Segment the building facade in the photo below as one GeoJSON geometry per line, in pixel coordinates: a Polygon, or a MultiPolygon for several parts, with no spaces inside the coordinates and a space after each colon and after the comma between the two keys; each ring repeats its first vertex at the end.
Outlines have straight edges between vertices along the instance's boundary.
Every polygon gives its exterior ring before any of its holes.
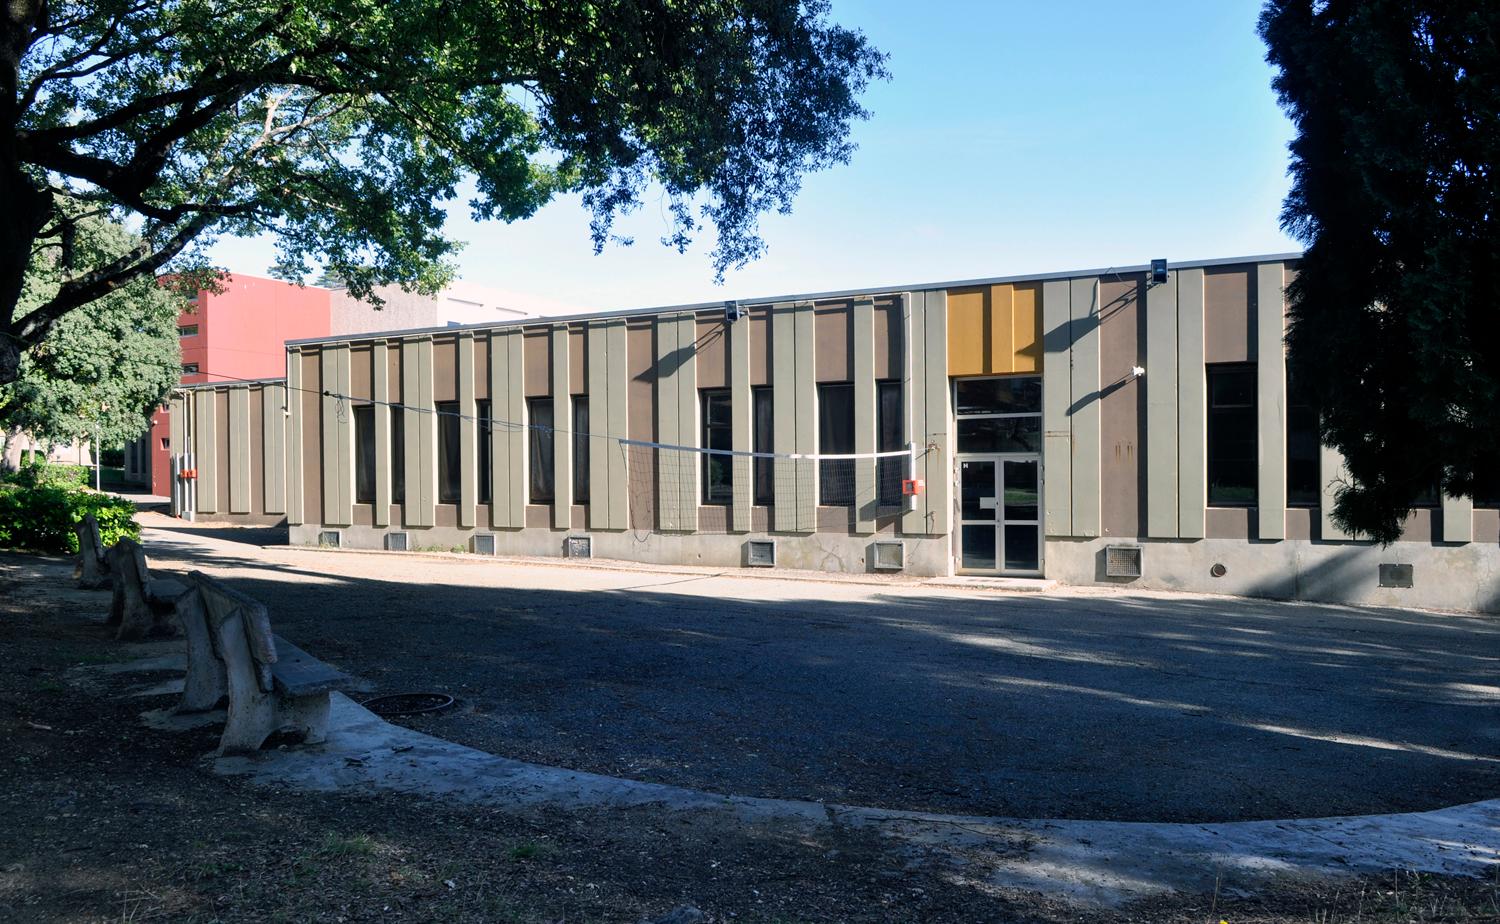
{"type": "Polygon", "coordinates": [[[1446,497],[1411,513],[1402,541],[1383,548],[1340,533],[1328,515],[1341,461],[1317,441],[1317,410],[1301,400],[1284,362],[1285,288],[1297,268],[1292,254],[1183,264],[992,279],[451,328],[306,339],[288,344],[284,380],[188,388],[174,404],[172,444],[194,452],[199,517],[290,524],[291,542],[356,548],[459,549],[499,554],[560,555],[586,541],[593,557],[733,567],[772,560],[781,567],[853,572],[898,569],[910,574],[1040,575],[1075,584],[1107,583],[1272,597],[1495,610],[1500,589],[1500,510],[1446,497]],[[704,455],[701,447],[770,456],[704,455]]]}
{"type": "MultiPolygon", "coordinates": [[[[377,290],[385,303],[379,307],[352,297],[344,288],[329,289],[236,273],[224,278],[220,292],[199,291],[177,320],[182,354],[182,384],[189,385],[280,377],[286,369],[286,343],[291,340],[351,335],[406,327],[457,326],[485,319],[510,320],[568,311],[568,306],[553,301],[457,282],[432,296],[408,293],[393,285],[377,290]]],[[[126,479],[151,486],[151,493],[163,496],[170,494],[170,411],[164,407],[153,415],[148,435],[126,446],[126,479]]]]}

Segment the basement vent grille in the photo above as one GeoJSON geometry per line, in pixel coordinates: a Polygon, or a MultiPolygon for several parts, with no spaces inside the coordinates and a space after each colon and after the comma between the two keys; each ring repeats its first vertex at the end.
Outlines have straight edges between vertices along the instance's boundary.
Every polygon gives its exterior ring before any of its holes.
{"type": "Polygon", "coordinates": [[[899,541],[875,541],[873,545],[873,569],[884,571],[898,571],[904,569],[904,543],[899,541]]]}
{"type": "Polygon", "coordinates": [[[1111,578],[1139,578],[1142,574],[1142,548],[1137,546],[1109,545],[1105,549],[1105,576],[1111,578]]]}
{"type": "Polygon", "coordinates": [[[341,544],[341,532],[336,530],[320,531],[318,538],[318,546],[329,548],[340,548],[341,544]]]}
{"type": "Polygon", "coordinates": [[[776,544],[774,540],[750,540],[745,543],[746,566],[751,567],[774,567],[776,563],[776,544]]]}
{"type": "Polygon", "coordinates": [[[475,554],[495,556],[496,549],[495,536],[492,534],[482,533],[478,533],[473,536],[473,550],[475,554]]]}
{"type": "Polygon", "coordinates": [[[389,551],[407,551],[409,547],[408,542],[408,534],[405,532],[391,532],[386,534],[385,539],[385,548],[389,551]]]}
{"type": "Polygon", "coordinates": [[[592,558],[591,537],[587,536],[568,536],[565,541],[565,557],[570,558],[588,559],[592,558]]]}
{"type": "Polygon", "coordinates": [[[1412,588],[1414,584],[1414,568],[1412,564],[1406,563],[1381,563],[1379,567],[1379,586],[1383,588],[1412,588]]]}

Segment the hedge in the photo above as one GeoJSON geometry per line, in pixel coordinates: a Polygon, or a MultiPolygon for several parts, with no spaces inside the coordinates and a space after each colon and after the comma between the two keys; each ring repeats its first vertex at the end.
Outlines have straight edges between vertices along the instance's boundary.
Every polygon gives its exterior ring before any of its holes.
{"type": "Polygon", "coordinates": [[[0,483],[0,547],[48,552],[78,552],[78,542],[73,528],[87,513],[93,513],[99,524],[101,540],[107,548],[123,538],[139,539],[140,527],[134,520],[135,505],[128,500],[64,484],[42,482],[38,484],[0,483]]]}

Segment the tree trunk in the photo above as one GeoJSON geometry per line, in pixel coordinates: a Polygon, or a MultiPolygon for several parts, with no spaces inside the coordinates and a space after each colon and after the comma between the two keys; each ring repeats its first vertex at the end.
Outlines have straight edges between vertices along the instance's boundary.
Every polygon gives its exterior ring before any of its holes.
{"type": "Polygon", "coordinates": [[[7,0],[0,9],[0,200],[9,216],[0,223],[0,386],[17,380],[21,353],[25,346],[14,339],[17,319],[15,315],[35,240],[53,212],[52,196],[21,168],[15,141],[20,127],[19,94],[20,61],[49,17],[46,0],[7,0]]]}

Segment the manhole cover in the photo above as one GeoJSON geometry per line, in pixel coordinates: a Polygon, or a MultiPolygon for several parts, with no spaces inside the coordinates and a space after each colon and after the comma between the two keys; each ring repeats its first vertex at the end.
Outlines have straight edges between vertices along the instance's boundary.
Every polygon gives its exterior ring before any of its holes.
{"type": "Polygon", "coordinates": [[[374,697],[363,702],[363,706],[379,716],[401,716],[437,712],[452,706],[455,701],[453,696],[441,693],[418,692],[389,694],[374,697]]]}

